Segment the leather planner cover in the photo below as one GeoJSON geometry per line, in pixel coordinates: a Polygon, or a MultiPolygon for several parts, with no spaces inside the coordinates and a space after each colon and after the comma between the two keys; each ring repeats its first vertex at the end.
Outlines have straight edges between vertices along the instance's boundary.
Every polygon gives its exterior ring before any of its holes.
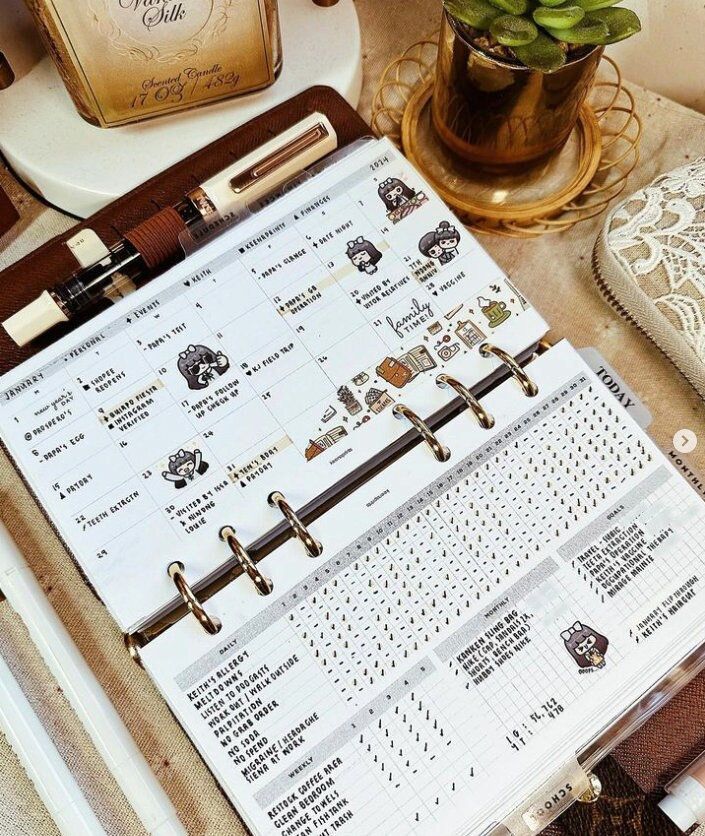
{"type": "MultiPolygon", "coordinates": [[[[64,242],[82,228],[92,228],[108,246],[116,242],[125,231],[177,201],[188,191],[252,150],[315,111],[324,112],[335,128],[342,147],[370,133],[369,127],[339,94],[327,87],[315,87],[307,90],[270,111],[240,127],[146,182],[64,234],[53,239],[0,274],[0,321],[5,319],[32,300],[43,290],[68,277],[78,266],[64,242]]],[[[705,675],[701,675],[614,752],[616,759],[646,793],[661,787],[691,758],[705,748],[705,733],[699,720],[705,711],[705,675]]],[[[0,328],[0,373],[4,373],[83,321],[79,318],[24,348],[19,348],[0,328]]],[[[0,236],[17,221],[17,213],[6,195],[0,191],[0,236]]],[[[559,824],[548,832],[564,833],[559,824]]]]}
{"type": "Polygon", "coordinates": [[[19,220],[19,215],[15,207],[7,195],[1,187],[0,190],[0,238],[11,229],[14,224],[19,220]]]}

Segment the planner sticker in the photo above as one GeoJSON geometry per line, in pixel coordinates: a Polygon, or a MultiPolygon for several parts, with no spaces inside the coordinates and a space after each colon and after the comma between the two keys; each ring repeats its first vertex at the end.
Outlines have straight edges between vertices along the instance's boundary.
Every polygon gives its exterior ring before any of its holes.
{"type": "Polygon", "coordinates": [[[421,253],[429,258],[436,259],[439,264],[446,264],[455,258],[459,253],[460,235],[456,227],[452,225],[447,221],[441,221],[436,229],[425,234],[419,241],[419,249],[421,253]]]}
{"type": "Polygon", "coordinates": [[[369,241],[360,236],[353,241],[348,242],[346,253],[348,257],[359,272],[371,275],[377,272],[378,268],[378,264],[382,257],[382,253],[369,241]]]}
{"type": "Polygon", "coordinates": [[[220,351],[216,352],[202,345],[189,345],[186,350],[179,354],[177,366],[179,371],[186,381],[189,389],[194,390],[205,389],[219,376],[225,373],[230,368],[230,363],[227,357],[220,351]]]}
{"type": "Polygon", "coordinates": [[[608,639],[592,628],[578,621],[569,629],[561,633],[567,650],[581,669],[590,668],[604,668],[606,662],[605,657],[609,644],[608,639]]]}
{"type": "Polygon", "coordinates": [[[424,192],[414,190],[397,177],[390,177],[379,184],[378,193],[387,211],[387,218],[394,224],[398,223],[429,200],[424,192]]]}
{"type": "Polygon", "coordinates": [[[180,489],[185,487],[198,476],[202,475],[207,471],[209,466],[207,462],[203,460],[202,452],[198,449],[192,451],[180,450],[175,454],[169,457],[168,470],[162,472],[162,477],[167,481],[173,484],[175,488],[180,489]]]}
{"type": "Polygon", "coordinates": [[[486,299],[482,297],[478,297],[477,303],[482,313],[487,318],[488,327],[492,329],[496,328],[508,319],[511,315],[511,310],[508,310],[506,302],[490,299],[486,299]]]}
{"type": "Polygon", "coordinates": [[[416,192],[402,181],[398,178],[388,178],[379,185],[378,190],[379,195],[388,210],[394,210],[411,202],[416,196],[416,192]]]}

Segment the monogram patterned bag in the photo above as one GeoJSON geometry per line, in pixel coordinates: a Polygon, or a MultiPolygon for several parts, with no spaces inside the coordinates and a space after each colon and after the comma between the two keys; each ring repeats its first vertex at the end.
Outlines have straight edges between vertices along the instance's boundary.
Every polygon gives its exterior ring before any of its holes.
{"type": "Polygon", "coordinates": [[[622,316],[632,322],[664,352],[705,400],[705,157],[660,176],[621,203],[609,213],[594,250],[593,265],[597,283],[605,297],[622,316]]]}

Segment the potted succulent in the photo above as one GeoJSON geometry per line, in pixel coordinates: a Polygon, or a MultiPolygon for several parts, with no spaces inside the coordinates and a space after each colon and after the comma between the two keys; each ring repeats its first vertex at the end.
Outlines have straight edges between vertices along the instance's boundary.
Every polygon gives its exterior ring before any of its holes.
{"type": "Polygon", "coordinates": [[[591,87],[605,45],[627,38],[641,30],[639,18],[631,10],[615,6],[618,0],[445,0],[432,109],[434,125],[445,145],[466,160],[484,167],[499,168],[522,166],[542,158],[561,148],[574,128],[583,102],[591,87]]]}

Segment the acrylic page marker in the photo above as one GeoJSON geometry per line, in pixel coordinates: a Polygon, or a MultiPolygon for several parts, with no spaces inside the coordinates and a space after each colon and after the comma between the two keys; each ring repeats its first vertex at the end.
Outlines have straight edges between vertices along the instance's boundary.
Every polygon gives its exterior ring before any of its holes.
{"type": "Polygon", "coordinates": [[[189,192],[175,207],[167,207],[124,234],[123,238],[93,263],[85,265],[67,280],[52,287],[3,323],[3,327],[16,344],[23,346],[59,323],[66,322],[102,299],[119,298],[153,275],[157,268],[181,254],[181,235],[188,229],[202,223],[211,223],[252,205],[337,148],[337,135],[330,121],[322,113],[314,113],[189,192]]]}

